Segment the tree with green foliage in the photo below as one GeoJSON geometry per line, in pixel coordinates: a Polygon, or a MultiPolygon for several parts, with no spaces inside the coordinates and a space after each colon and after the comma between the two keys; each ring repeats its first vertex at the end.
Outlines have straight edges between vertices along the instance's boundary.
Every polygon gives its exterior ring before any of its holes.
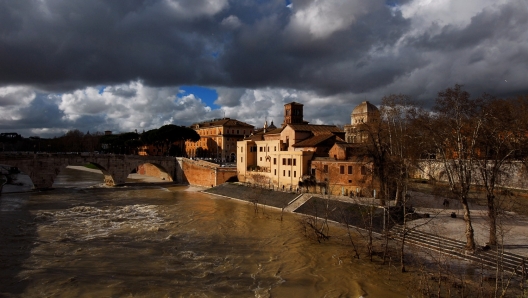
{"type": "Polygon", "coordinates": [[[167,148],[167,154],[171,156],[184,155],[183,143],[188,140],[196,142],[201,138],[196,131],[188,127],[181,126],[170,124],[161,127],[157,129],[150,130],[145,132],[141,135],[141,140],[146,144],[154,145],[158,147],[167,148]],[[174,142],[180,142],[181,146],[180,147],[174,146],[174,142]]]}
{"type": "Polygon", "coordinates": [[[108,147],[108,152],[119,154],[128,154],[131,152],[137,152],[137,147],[141,146],[142,142],[139,139],[139,134],[135,132],[126,132],[128,133],[107,135],[102,136],[100,140],[102,144],[106,144],[108,147]]]}

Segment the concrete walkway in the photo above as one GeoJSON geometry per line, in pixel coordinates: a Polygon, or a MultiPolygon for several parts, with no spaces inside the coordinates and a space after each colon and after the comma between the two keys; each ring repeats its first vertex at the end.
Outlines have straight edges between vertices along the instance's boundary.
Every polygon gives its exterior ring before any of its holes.
{"type": "Polygon", "coordinates": [[[314,195],[307,193],[300,195],[299,197],[285,208],[284,207],[284,211],[291,212],[293,212],[298,208],[308,201],[314,195]]]}

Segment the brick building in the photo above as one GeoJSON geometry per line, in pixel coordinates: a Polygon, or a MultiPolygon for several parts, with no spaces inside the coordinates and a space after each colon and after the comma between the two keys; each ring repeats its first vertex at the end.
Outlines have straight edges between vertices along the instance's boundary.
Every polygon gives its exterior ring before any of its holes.
{"type": "Polygon", "coordinates": [[[316,157],[311,162],[311,175],[301,184],[313,192],[317,192],[335,195],[356,196],[372,196],[374,191],[378,187],[372,177],[372,164],[367,156],[362,154],[361,144],[353,144],[341,142],[335,144],[330,150],[328,157],[316,157]]]}
{"type": "Polygon", "coordinates": [[[231,162],[236,160],[236,152],[237,142],[254,133],[254,126],[235,119],[223,118],[192,124],[191,126],[200,136],[200,140],[196,142],[188,141],[185,142],[185,150],[188,157],[197,158],[209,158],[231,162]]]}

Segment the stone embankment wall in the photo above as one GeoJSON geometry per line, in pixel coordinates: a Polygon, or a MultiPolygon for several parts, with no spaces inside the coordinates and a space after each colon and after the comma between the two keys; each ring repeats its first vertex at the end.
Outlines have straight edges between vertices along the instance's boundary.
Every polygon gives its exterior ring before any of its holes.
{"type": "Polygon", "coordinates": [[[182,170],[181,173],[181,178],[179,174],[177,182],[193,185],[208,187],[216,186],[221,184],[236,176],[236,168],[221,167],[220,165],[200,160],[193,160],[185,158],[178,158],[178,162],[182,170]]]}
{"type": "MultiPolygon", "coordinates": [[[[528,171],[522,162],[516,161],[504,164],[501,168],[501,173],[497,183],[497,186],[508,188],[521,189],[528,189],[528,171]]],[[[418,164],[418,166],[412,174],[412,178],[425,179],[434,179],[438,181],[447,181],[447,177],[444,164],[442,162],[435,160],[424,160],[418,164]]],[[[482,177],[477,166],[473,170],[473,183],[477,185],[482,185],[482,177]]]]}

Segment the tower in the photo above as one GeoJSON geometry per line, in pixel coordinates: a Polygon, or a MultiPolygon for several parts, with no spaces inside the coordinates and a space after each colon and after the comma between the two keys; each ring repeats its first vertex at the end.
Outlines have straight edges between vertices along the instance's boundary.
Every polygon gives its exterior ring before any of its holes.
{"type": "Polygon", "coordinates": [[[283,127],[287,125],[288,124],[305,124],[309,123],[305,121],[303,119],[303,104],[292,102],[290,103],[284,105],[284,121],[282,125],[283,127]]]}

